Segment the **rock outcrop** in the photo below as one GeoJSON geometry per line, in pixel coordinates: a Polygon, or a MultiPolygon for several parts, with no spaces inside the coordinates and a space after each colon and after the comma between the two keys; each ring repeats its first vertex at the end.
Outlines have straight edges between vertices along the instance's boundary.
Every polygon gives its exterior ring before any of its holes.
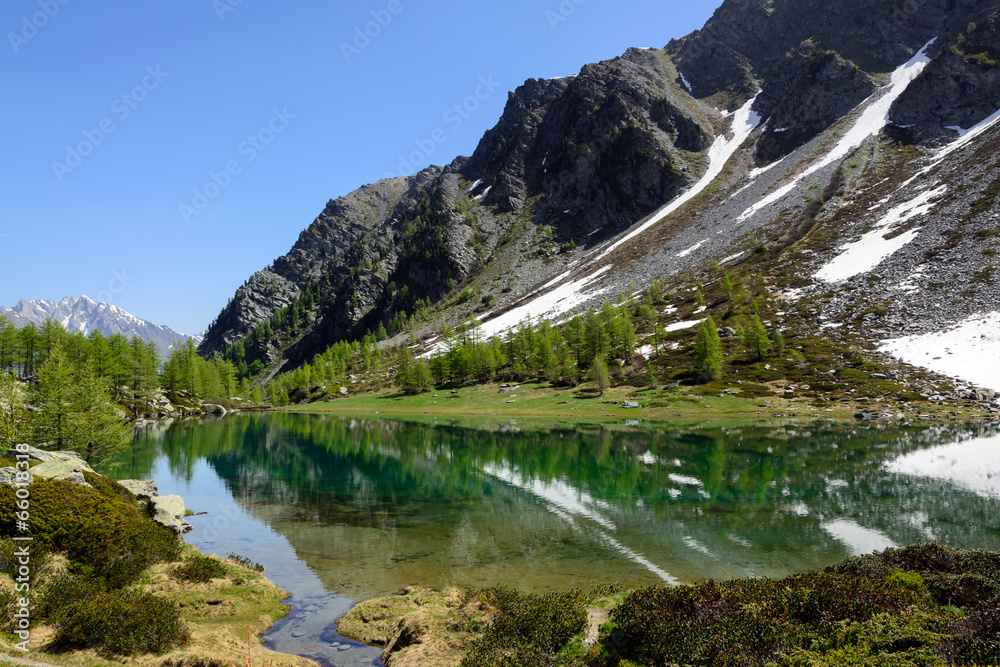
{"type": "MultiPolygon", "coordinates": [[[[80,485],[91,487],[84,476],[84,472],[95,475],[102,476],[90,467],[80,455],[72,451],[48,451],[22,444],[8,450],[7,457],[28,461],[31,466],[27,472],[29,479],[36,477],[65,480],[80,485]]],[[[146,504],[147,510],[153,520],[181,535],[190,531],[192,527],[185,519],[187,514],[183,499],[179,495],[159,496],[156,483],[152,481],[132,480],[124,480],[117,483],[136,496],[137,500],[146,504]]],[[[0,468],[0,484],[12,485],[22,483],[24,472],[12,467],[0,468]]]]}

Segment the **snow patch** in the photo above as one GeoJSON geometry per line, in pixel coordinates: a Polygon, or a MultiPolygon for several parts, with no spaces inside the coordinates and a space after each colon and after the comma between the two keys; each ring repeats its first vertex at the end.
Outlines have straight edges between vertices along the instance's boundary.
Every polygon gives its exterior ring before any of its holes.
{"type": "Polygon", "coordinates": [[[678,74],[684,86],[690,94],[692,92],[692,88],[689,82],[686,78],[683,73],[678,70],[678,74]]]}
{"type": "Polygon", "coordinates": [[[881,341],[879,350],[909,363],[1000,391],[1000,311],[972,316],[949,330],[881,341]]]}
{"type": "Polygon", "coordinates": [[[888,90],[882,90],[873,94],[874,99],[864,110],[853,125],[823,159],[810,167],[786,185],[765,197],[744,211],[737,219],[738,223],[746,220],[765,208],[782,199],[804,179],[844,157],[867,139],[881,131],[889,122],[889,109],[893,103],[922,71],[930,59],[926,52],[937,37],[926,43],[923,48],[906,63],[897,68],[891,75],[888,90]]]}
{"type": "Polygon", "coordinates": [[[676,255],[678,258],[682,258],[692,253],[707,242],[703,240],[676,255]]]}
{"type": "Polygon", "coordinates": [[[884,238],[887,229],[918,216],[927,215],[934,205],[931,201],[946,192],[947,187],[943,185],[935,189],[925,191],[912,199],[893,208],[876,224],[875,228],[854,242],[840,247],[841,253],[814,274],[815,278],[830,283],[842,281],[873,269],[885,259],[914,239],[920,232],[916,229],[910,230],[890,239],[884,238]]]}
{"type": "Polygon", "coordinates": [[[595,280],[602,274],[610,270],[611,266],[606,266],[587,277],[561,285],[550,292],[537,297],[527,303],[517,307],[481,325],[479,330],[485,338],[500,334],[527,320],[529,321],[544,317],[556,317],[570,311],[575,307],[591,298],[599,295],[608,290],[597,290],[593,292],[585,292],[586,286],[595,280]]]}
{"type": "Polygon", "coordinates": [[[692,321],[687,321],[674,323],[664,327],[664,331],[668,333],[689,329],[700,325],[703,320],[694,320],[692,321]]]}

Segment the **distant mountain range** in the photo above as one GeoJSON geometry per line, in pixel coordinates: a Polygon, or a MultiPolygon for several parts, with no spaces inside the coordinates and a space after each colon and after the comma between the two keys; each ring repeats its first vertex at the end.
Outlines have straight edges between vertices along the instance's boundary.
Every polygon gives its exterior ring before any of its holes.
{"type": "Polygon", "coordinates": [[[127,337],[137,336],[144,340],[154,342],[160,350],[161,358],[166,358],[174,345],[190,337],[200,344],[203,337],[183,334],[170,328],[141,319],[111,304],[95,302],[86,296],[76,297],[66,297],[57,303],[45,300],[21,300],[12,308],[0,306],[0,314],[5,315],[17,329],[26,326],[29,322],[39,324],[48,319],[56,321],[69,331],[88,335],[93,331],[99,331],[106,336],[121,334],[127,337]]]}

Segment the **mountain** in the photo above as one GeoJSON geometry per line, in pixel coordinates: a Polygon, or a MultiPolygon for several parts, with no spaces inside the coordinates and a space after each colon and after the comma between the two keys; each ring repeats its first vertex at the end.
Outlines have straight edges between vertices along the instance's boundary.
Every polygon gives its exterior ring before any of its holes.
{"type": "Polygon", "coordinates": [[[95,302],[86,296],[63,298],[59,303],[43,300],[21,300],[12,308],[0,307],[0,314],[4,315],[19,329],[30,322],[39,324],[49,318],[59,323],[70,332],[80,332],[87,336],[93,331],[99,331],[106,336],[121,334],[129,338],[135,336],[157,344],[162,360],[168,356],[173,345],[190,337],[200,344],[202,338],[198,336],[187,336],[171,329],[139,318],[111,304],[95,302]]]}
{"type": "Polygon", "coordinates": [[[994,270],[998,218],[1000,110],[1000,4],[976,0],[726,0],[703,28],[660,49],[630,49],[617,59],[584,66],[575,77],[528,81],[511,93],[498,124],[486,133],[473,154],[404,178],[384,180],[329,202],[288,253],[246,280],[209,329],[201,349],[258,362],[272,371],[297,366],[332,343],[385,329],[390,337],[407,325],[429,336],[438,325],[476,315],[489,335],[541,314],[557,318],[665,279],[670,290],[712,278],[713,263],[751,274],[765,292],[804,315],[810,328],[835,340],[856,333],[904,357],[941,332],[973,330],[1000,311],[1000,294],[994,270]]]}

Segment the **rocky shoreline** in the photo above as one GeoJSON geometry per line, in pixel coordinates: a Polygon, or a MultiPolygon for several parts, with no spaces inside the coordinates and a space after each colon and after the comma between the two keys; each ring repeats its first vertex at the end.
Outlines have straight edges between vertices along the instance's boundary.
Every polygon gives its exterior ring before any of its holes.
{"type": "MultiPolygon", "coordinates": [[[[85,480],[84,471],[103,477],[87,464],[83,457],[72,451],[45,451],[26,444],[20,444],[8,450],[6,457],[29,462],[28,483],[35,477],[63,480],[89,488],[94,488],[85,480]]],[[[159,496],[155,481],[131,480],[120,480],[116,482],[134,495],[140,507],[156,522],[168,528],[179,536],[191,531],[192,527],[184,518],[189,514],[180,495],[159,496]]],[[[12,485],[23,480],[23,471],[19,471],[12,465],[0,469],[0,484],[12,485]]]]}

